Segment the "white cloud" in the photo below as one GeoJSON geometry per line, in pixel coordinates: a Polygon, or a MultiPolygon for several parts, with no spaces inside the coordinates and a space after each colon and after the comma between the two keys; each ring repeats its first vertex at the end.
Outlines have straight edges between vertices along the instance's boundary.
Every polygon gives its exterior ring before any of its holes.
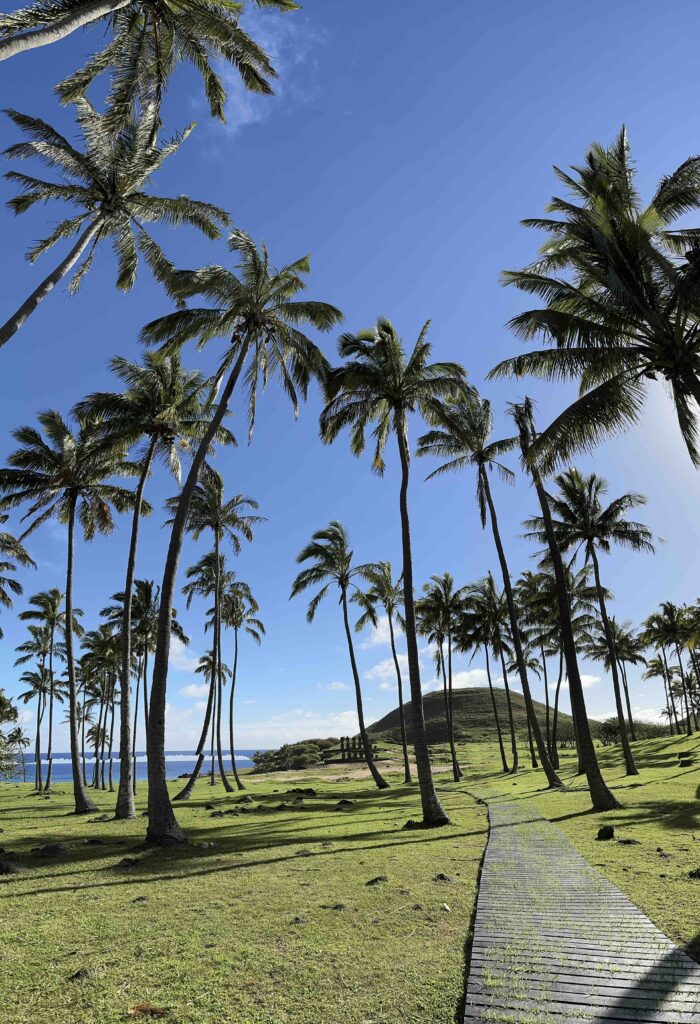
{"type": "Polygon", "coordinates": [[[209,691],[209,683],[193,683],[182,687],[179,691],[180,695],[187,698],[198,698],[207,696],[209,691]]]}
{"type": "MultiPolygon", "coordinates": [[[[396,683],[396,669],[392,656],[379,662],[369,669],[364,672],[365,679],[372,681],[378,680],[384,682],[391,680],[396,683]]],[[[398,654],[398,660],[402,676],[407,678],[408,674],[408,659],[406,654],[398,654]]]]}
{"type": "MultiPolygon", "coordinates": [[[[583,673],[585,674],[581,674],[581,681],[584,689],[588,689],[598,684],[601,680],[599,676],[583,673]]],[[[561,683],[561,690],[569,690],[568,679],[564,678],[561,683]]],[[[555,692],[557,688],[556,682],[554,682],[549,684],[549,690],[555,692]]]]}
{"type": "Polygon", "coordinates": [[[176,671],[186,672],[190,673],[196,670],[199,664],[199,657],[177,637],[173,636],[171,642],[169,661],[169,666],[176,671]]]}
{"type": "Polygon", "coordinates": [[[241,702],[244,705],[253,705],[257,703],[255,699],[249,699],[241,702]]]}
{"type": "Polygon", "coordinates": [[[634,706],[632,710],[634,719],[648,722],[665,724],[667,720],[657,708],[648,708],[634,706]]]}
{"type": "Polygon", "coordinates": [[[453,687],[481,687],[489,685],[486,670],[478,668],[476,669],[464,670],[453,673],[453,687]]]}
{"type": "Polygon", "coordinates": [[[317,684],[317,688],[326,690],[331,691],[340,691],[349,689],[349,687],[346,683],[339,681],[334,681],[327,684],[317,684]]]}
{"type": "Polygon", "coordinates": [[[391,641],[388,616],[382,615],[377,618],[377,625],[373,627],[368,638],[361,643],[360,647],[365,650],[381,646],[388,646],[391,641]]]}

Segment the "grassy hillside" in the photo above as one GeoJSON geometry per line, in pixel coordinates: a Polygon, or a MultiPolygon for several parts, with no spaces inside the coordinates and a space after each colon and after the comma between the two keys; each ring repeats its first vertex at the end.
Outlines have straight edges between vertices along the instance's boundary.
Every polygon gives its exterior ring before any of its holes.
{"type": "MultiPolygon", "coordinates": [[[[466,688],[454,690],[454,724],[457,741],[486,742],[495,740],[496,734],[490,694],[487,688],[466,688]]],[[[429,743],[443,743],[447,741],[447,734],[442,690],[426,694],[424,698],[424,712],[429,743]]],[[[397,708],[372,725],[369,730],[377,739],[393,742],[400,742],[399,712],[397,708]]],[[[527,734],[527,726],[524,697],[519,693],[511,691],[511,695],[516,731],[521,737],[527,734]]],[[[503,732],[508,730],[508,718],[506,694],[502,688],[495,688],[496,705],[503,732]]],[[[545,705],[536,701],[535,706],[539,720],[544,728],[546,712],[545,705]]],[[[570,716],[560,713],[559,720],[563,723],[571,722],[570,716]]],[[[409,701],[405,706],[409,711],[411,706],[409,701]]],[[[410,729],[410,712],[407,717],[410,729]]]]}

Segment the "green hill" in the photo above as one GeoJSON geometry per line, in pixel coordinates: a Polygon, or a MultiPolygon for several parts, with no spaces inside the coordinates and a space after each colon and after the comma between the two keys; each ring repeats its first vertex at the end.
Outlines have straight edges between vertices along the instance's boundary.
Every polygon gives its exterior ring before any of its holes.
{"type": "MultiPolygon", "coordinates": [[[[462,688],[453,690],[454,723],[455,737],[458,741],[493,741],[496,736],[491,698],[487,688],[462,688]]],[[[424,712],[429,743],[436,744],[448,741],[442,690],[424,695],[424,712]]],[[[380,741],[391,742],[400,742],[399,712],[397,708],[369,727],[369,732],[380,741]]],[[[523,694],[510,690],[516,731],[521,736],[527,735],[527,722],[523,694]]],[[[496,703],[502,730],[507,734],[508,726],[508,715],[505,689],[494,688],[496,703]]],[[[546,709],[544,704],[535,701],[536,714],[544,730],[546,709]]],[[[559,721],[565,730],[572,722],[570,715],[559,712],[559,721]]],[[[410,739],[410,701],[406,705],[410,739]]]]}

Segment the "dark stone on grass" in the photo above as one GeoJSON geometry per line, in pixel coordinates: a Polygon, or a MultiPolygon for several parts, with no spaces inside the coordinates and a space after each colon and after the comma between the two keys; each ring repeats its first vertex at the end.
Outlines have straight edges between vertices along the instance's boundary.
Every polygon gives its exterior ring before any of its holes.
{"type": "Polygon", "coordinates": [[[623,845],[631,846],[632,845],[641,845],[640,841],[632,838],[623,838],[618,840],[618,844],[623,845]]]}
{"type": "Polygon", "coordinates": [[[403,830],[417,830],[423,828],[423,823],[413,819],[409,819],[402,827],[403,830]]]}
{"type": "Polygon", "coordinates": [[[92,971],[88,968],[84,967],[79,969],[73,974],[68,977],[67,981],[73,981],[88,980],[92,975],[92,971]]]}
{"type": "Polygon", "coordinates": [[[113,819],[107,814],[103,814],[91,819],[89,819],[89,823],[105,823],[113,819]]]}
{"type": "Polygon", "coordinates": [[[204,805],[204,809],[209,810],[213,810],[215,809],[215,805],[211,803],[207,803],[204,805]]]}
{"type": "Polygon", "coordinates": [[[87,846],[92,846],[103,845],[103,840],[98,837],[90,837],[83,840],[83,844],[87,846]]]}
{"type": "Polygon", "coordinates": [[[299,916],[295,916],[292,920],[292,925],[302,926],[307,924],[308,922],[306,918],[299,916]]]}
{"type": "Polygon", "coordinates": [[[415,911],[424,911],[424,907],[421,903],[417,903],[413,905],[412,909],[415,911]]]}
{"type": "Polygon", "coordinates": [[[688,871],[688,877],[695,880],[700,879],[700,867],[688,871]]]}
{"type": "Polygon", "coordinates": [[[691,757],[687,758],[679,758],[678,766],[681,768],[685,768],[692,767],[694,763],[694,758],[691,757]]]}
{"type": "Polygon", "coordinates": [[[148,898],[148,897],[142,895],[135,898],[131,901],[132,903],[141,904],[147,902],[148,898]]]}
{"type": "Polygon", "coordinates": [[[354,802],[350,800],[346,799],[341,799],[336,805],[334,809],[336,811],[348,811],[354,809],[354,802]]]}
{"type": "Polygon", "coordinates": [[[276,809],[279,810],[284,810],[288,809],[288,804],[283,801],[278,804],[276,809]]]}
{"type": "Polygon", "coordinates": [[[60,843],[51,843],[31,849],[33,856],[39,858],[50,858],[60,856],[66,852],[67,850],[66,846],[60,843]]]}
{"type": "Polygon", "coordinates": [[[5,860],[0,860],[0,875],[11,875],[24,873],[27,869],[13,862],[5,860]]]}
{"type": "Polygon", "coordinates": [[[296,795],[304,797],[315,797],[317,794],[313,788],[310,787],[306,788],[296,787],[285,791],[289,795],[296,795]]]}
{"type": "Polygon", "coordinates": [[[220,810],[211,813],[209,817],[216,818],[220,818],[224,816],[224,811],[220,810]]]}
{"type": "Polygon", "coordinates": [[[296,851],[296,856],[301,857],[308,857],[313,856],[312,851],[304,848],[296,851]]]}
{"type": "Polygon", "coordinates": [[[599,829],[596,837],[598,841],[608,841],[614,839],[614,827],[610,825],[605,825],[599,829]]]}
{"type": "Polygon", "coordinates": [[[123,869],[128,869],[132,868],[136,866],[140,863],[139,859],[134,857],[129,856],[125,856],[119,863],[118,861],[117,867],[123,869]]]}
{"type": "Polygon", "coordinates": [[[237,798],[234,802],[238,804],[250,804],[254,803],[254,798],[247,794],[237,798]]]}
{"type": "Polygon", "coordinates": [[[388,882],[388,877],[385,875],[380,875],[364,883],[368,886],[375,886],[384,883],[388,882]]]}
{"type": "Polygon", "coordinates": [[[434,876],[434,881],[451,883],[453,882],[453,878],[445,873],[441,872],[434,876]]]}
{"type": "Polygon", "coordinates": [[[336,903],[330,908],[334,911],[343,911],[346,909],[346,905],[343,903],[336,903]]]}

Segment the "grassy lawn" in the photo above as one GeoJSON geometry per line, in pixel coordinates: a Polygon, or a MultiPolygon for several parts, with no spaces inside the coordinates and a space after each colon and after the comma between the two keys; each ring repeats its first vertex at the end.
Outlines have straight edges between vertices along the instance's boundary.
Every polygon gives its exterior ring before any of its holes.
{"type": "Polygon", "coordinates": [[[623,807],[603,814],[592,811],[582,780],[576,776],[574,754],[564,752],[561,775],[568,788],[562,793],[543,791],[543,774],[525,767],[514,780],[499,773],[495,746],[485,744],[463,749],[466,764],[490,767],[486,774],[480,769],[470,772],[469,782],[475,789],[487,782],[491,787],[515,797],[533,798],[541,814],[559,826],[583,855],[633,900],[663,931],[700,960],[700,879],[690,879],[687,873],[700,867],[700,736],[642,740],[633,745],[640,776],[627,779],[618,748],[599,748],[599,758],[606,778],[623,807]],[[608,842],[596,841],[597,831],[603,823],[615,826],[615,838],[608,842]],[[696,759],[693,768],[678,768],[678,751],[693,751],[696,759]],[[620,844],[619,839],[635,839],[639,845],[620,844]]]}
{"type": "MultiPolygon", "coordinates": [[[[213,818],[205,803],[230,810],[235,800],[201,782],[179,815],[191,841],[184,850],[156,852],[143,849],[144,821],[94,823],[70,816],[70,785],[63,783],[49,801],[30,796],[30,786],[0,785],[1,846],[28,868],[27,873],[0,879],[0,933],[3,937],[0,989],[3,1024],[109,1023],[126,1020],[129,1009],[145,1001],[170,1009],[166,1020],[185,1024],[452,1024],[463,992],[464,957],[487,827],[485,810],[444,777],[439,783],[454,826],[432,832],[403,832],[406,819],[420,816],[416,787],[403,787],[399,779],[382,795],[353,771],[337,782],[328,774],[284,774],[248,779],[257,810],[247,814],[213,818]],[[313,786],[319,793],[296,809],[277,810],[286,789],[313,786]],[[60,842],[67,848],[58,856],[44,861],[31,856],[32,846],[60,842]],[[340,797],[355,802],[351,811],[333,810],[340,797]],[[389,880],[370,886],[365,883],[381,874],[389,880]],[[125,856],[137,859],[130,867],[118,866],[125,856]],[[438,872],[451,876],[452,881],[435,881],[438,872]],[[85,968],[86,978],[69,980],[85,968]]],[[[114,796],[98,793],[100,809],[111,810],[114,796]]],[[[139,811],[144,808],[144,785],[140,786],[139,811]]]]}

